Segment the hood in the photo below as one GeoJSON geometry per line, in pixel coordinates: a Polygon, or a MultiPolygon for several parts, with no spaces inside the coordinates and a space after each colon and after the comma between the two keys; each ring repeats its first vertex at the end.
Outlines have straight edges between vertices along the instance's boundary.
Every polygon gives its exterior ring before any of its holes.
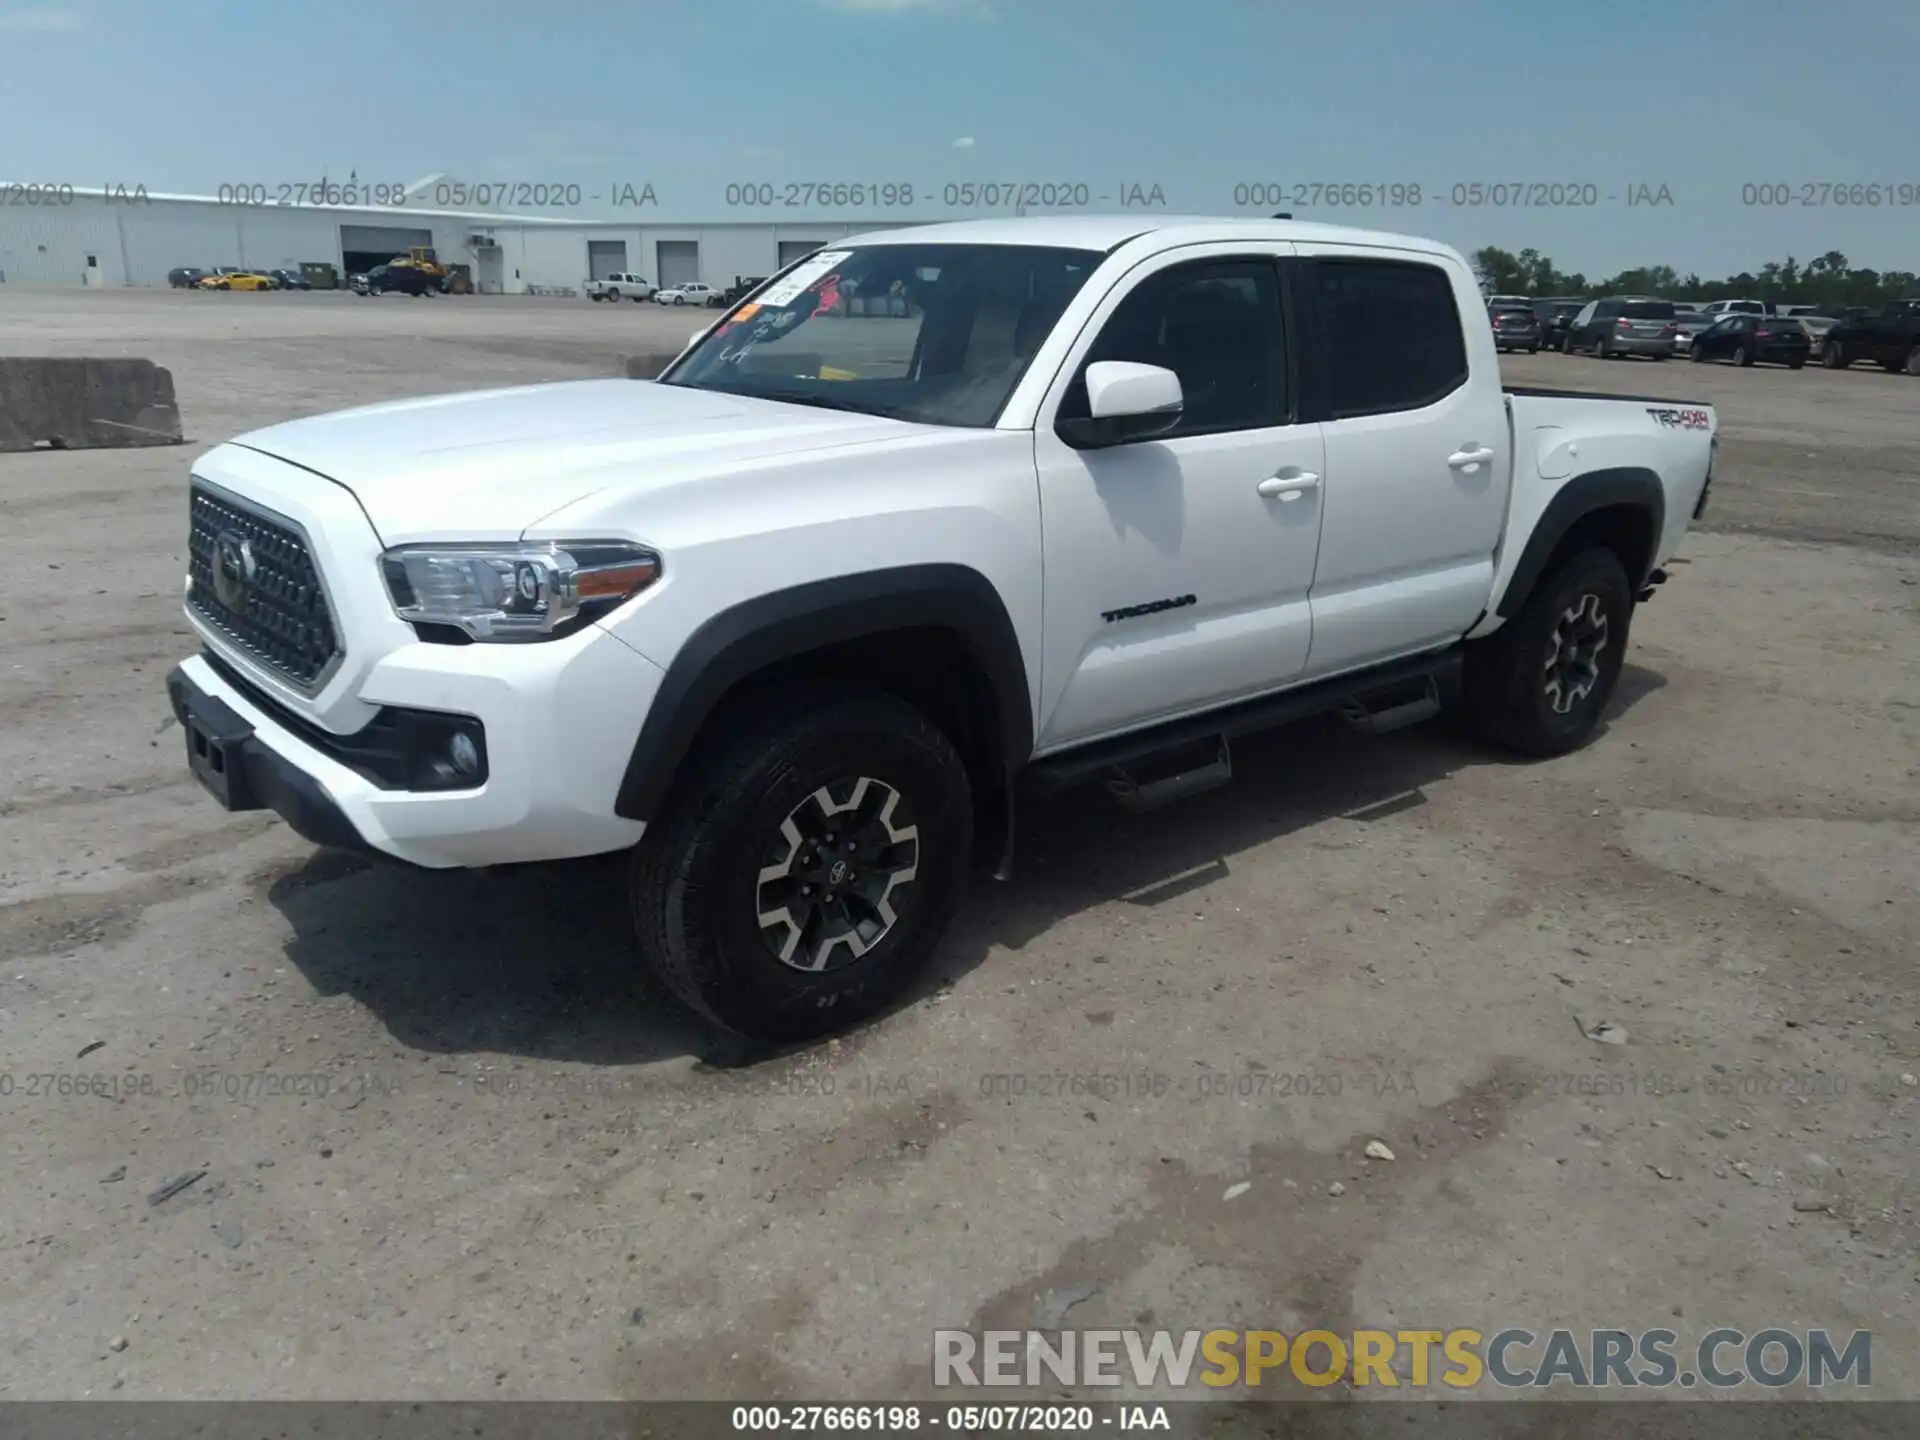
{"type": "Polygon", "coordinates": [[[236,437],[232,443],[278,458],[330,479],[354,493],[385,545],[457,536],[478,540],[512,540],[546,515],[606,488],[642,489],[773,456],[870,443],[914,434],[924,427],[881,418],[626,379],[606,379],[464,393],[379,404],[279,424],[236,437]]]}

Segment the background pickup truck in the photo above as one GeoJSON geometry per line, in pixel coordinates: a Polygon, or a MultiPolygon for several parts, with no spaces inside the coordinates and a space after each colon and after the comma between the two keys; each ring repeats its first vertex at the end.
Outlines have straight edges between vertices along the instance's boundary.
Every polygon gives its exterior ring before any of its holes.
{"type": "Polygon", "coordinates": [[[1876,315],[1843,319],[1825,332],[1821,357],[1826,367],[1845,369],[1857,360],[1877,361],[1888,371],[1920,376],[1920,296],[1891,302],[1876,315]]]}
{"type": "Polygon", "coordinates": [[[228,809],[273,808],[308,838],[438,868],[624,851],[640,954],[670,989],[723,1027],[772,1041],[806,1038],[873,1014],[924,971],[974,869],[1009,874],[1020,797],[1087,781],[1140,810],[1195,795],[1230,779],[1236,738],[1326,710],[1377,733],[1452,710],[1476,736],[1523,756],[1556,756],[1595,734],[1620,674],[1632,619],[1706,501],[1717,435],[1708,405],[1503,387],[1486,311],[1462,256],[1434,242],[1279,220],[1156,220],[1134,216],[1017,219],[919,227],[852,238],[802,259],[703,330],[659,381],[585,381],[391,404],[270,427],[210,450],[193,467],[186,612],[204,647],[168,677],[193,772],[228,809]],[[880,313],[849,313],[846,295],[890,297],[880,313]]]}
{"type": "Polygon", "coordinates": [[[617,302],[623,298],[642,303],[652,297],[657,288],[639,274],[622,272],[609,275],[605,279],[584,281],[583,289],[591,300],[617,302]]]}

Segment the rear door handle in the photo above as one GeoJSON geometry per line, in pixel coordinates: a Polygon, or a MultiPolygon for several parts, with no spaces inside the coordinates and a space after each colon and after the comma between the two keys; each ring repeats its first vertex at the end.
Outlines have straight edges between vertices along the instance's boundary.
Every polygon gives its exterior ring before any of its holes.
{"type": "Polygon", "coordinates": [[[1495,455],[1491,448],[1481,447],[1473,449],[1465,449],[1455,452],[1449,456],[1447,462],[1452,469],[1465,469],[1491,462],[1495,455]]]}
{"type": "Polygon", "coordinates": [[[1261,481],[1256,488],[1259,495],[1268,498],[1278,497],[1284,502],[1300,499],[1306,491],[1319,487],[1322,478],[1314,472],[1299,471],[1290,474],[1282,473],[1261,481]]]}

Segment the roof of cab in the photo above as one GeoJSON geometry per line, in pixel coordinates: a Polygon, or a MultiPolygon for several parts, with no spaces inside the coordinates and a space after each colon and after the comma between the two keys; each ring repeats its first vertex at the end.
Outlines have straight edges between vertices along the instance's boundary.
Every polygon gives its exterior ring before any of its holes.
{"type": "Polygon", "coordinates": [[[1445,255],[1457,253],[1441,242],[1413,236],[1308,222],[1241,217],[1122,214],[1032,216],[945,222],[874,231],[844,237],[825,247],[834,249],[875,244],[1017,244],[1051,246],[1108,252],[1132,240],[1152,236],[1166,244],[1201,243],[1215,238],[1362,244],[1445,255]]]}

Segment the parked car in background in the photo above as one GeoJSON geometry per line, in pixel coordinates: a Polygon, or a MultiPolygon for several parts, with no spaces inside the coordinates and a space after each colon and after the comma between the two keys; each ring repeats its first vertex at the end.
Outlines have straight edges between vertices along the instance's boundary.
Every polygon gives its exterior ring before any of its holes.
{"type": "Polygon", "coordinates": [[[1920,296],[1888,303],[1878,314],[1842,320],[1827,331],[1823,347],[1822,362],[1829,368],[1845,369],[1856,360],[1874,360],[1891,373],[1903,370],[1909,375],[1920,376],[1920,296]]]}
{"type": "Polygon", "coordinates": [[[1540,323],[1543,349],[1558,350],[1563,348],[1567,330],[1571,322],[1585,306],[1586,301],[1579,298],[1549,298],[1534,302],[1535,313],[1540,323]]]}
{"type": "Polygon", "coordinates": [[[444,277],[417,265],[389,262],[368,272],[369,294],[379,294],[392,292],[418,296],[443,293],[444,277]]]}
{"type": "Polygon", "coordinates": [[[700,282],[691,282],[656,292],[653,298],[659,303],[671,305],[705,305],[709,297],[715,293],[715,288],[700,282]]]}
{"type": "Polygon", "coordinates": [[[347,281],[347,288],[353,293],[361,295],[369,294],[369,278],[367,273],[361,272],[356,272],[348,274],[347,281]]]}
{"type": "Polygon", "coordinates": [[[198,267],[178,267],[168,273],[168,283],[173,288],[192,288],[210,272],[198,267]]]}
{"type": "Polygon", "coordinates": [[[1778,312],[1775,303],[1751,299],[1722,299],[1710,302],[1701,308],[1701,312],[1715,319],[1724,314],[1738,313],[1756,315],[1773,315],[1778,312]]]}
{"type": "Polygon", "coordinates": [[[254,271],[226,269],[204,277],[198,282],[196,288],[229,291],[262,291],[274,288],[273,283],[266,274],[254,271]]]}
{"type": "Polygon", "coordinates": [[[1714,318],[1696,310],[1686,309],[1676,309],[1674,323],[1676,332],[1673,343],[1674,352],[1680,354],[1688,353],[1692,339],[1715,323],[1714,318]]]}
{"type": "Polygon", "coordinates": [[[383,264],[374,267],[356,278],[359,283],[352,286],[356,293],[368,296],[382,293],[383,283],[388,269],[388,265],[383,264]]]}
{"type": "Polygon", "coordinates": [[[267,272],[269,276],[275,283],[275,287],[280,289],[308,291],[312,288],[311,282],[298,270],[283,268],[277,268],[267,272]]]}
{"type": "Polygon", "coordinates": [[[735,283],[709,298],[708,304],[721,308],[730,307],[765,282],[765,277],[742,277],[736,276],[735,283]]]}
{"type": "Polygon", "coordinates": [[[1541,325],[1531,302],[1508,302],[1490,306],[1489,316],[1493,331],[1497,353],[1512,350],[1523,350],[1536,354],[1541,347],[1541,325]]]}
{"type": "Polygon", "coordinates": [[[1586,349],[1602,360],[1638,354],[1662,361],[1672,355],[1676,312],[1673,302],[1653,297],[1616,296],[1593,301],[1583,308],[1570,324],[1562,348],[1569,355],[1586,349]]]}
{"type": "Polygon", "coordinates": [[[602,279],[585,281],[583,288],[588,297],[596,303],[603,300],[616,303],[623,298],[641,303],[653,297],[657,288],[642,275],[630,272],[617,272],[602,279]]]}
{"type": "Polygon", "coordinates": [[[1808,335],[1798,324],[1788,319],[1735,312],[1723,314],[1690,342],[1688,355],[1693,361],[1726,360],[1737,366],[1749,367],[1758,362],[1779,363],[1796,370],[1805,366],[1810,347],[1808,335]]]}
{"type": "Polygon", "coordinates": [[[1826,336],[1839,322],[1836,318],[1815,313],[1803,313],[1791,317],[1792,321],[1800,326],[1808,336],[1810,358],[1822,360],[1826,336]]]}

